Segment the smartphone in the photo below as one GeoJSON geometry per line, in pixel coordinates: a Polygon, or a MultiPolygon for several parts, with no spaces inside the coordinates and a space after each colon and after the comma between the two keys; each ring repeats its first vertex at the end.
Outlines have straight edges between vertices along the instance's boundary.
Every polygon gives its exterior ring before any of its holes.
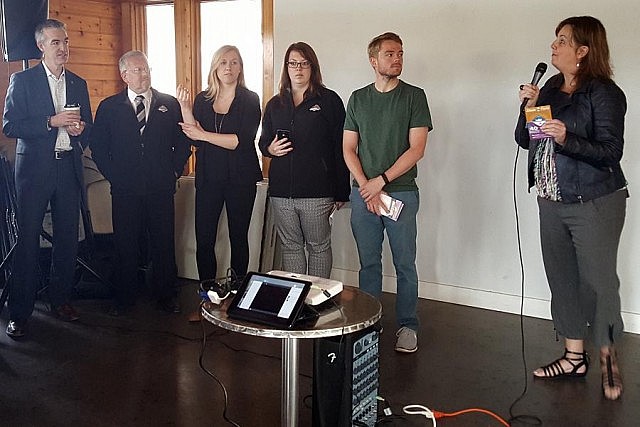
{"type": "Polygon", "coordinates": [[[290,138],[290,131],[285,129],[277,129],[276,132],[277,139],[290,138]]]}

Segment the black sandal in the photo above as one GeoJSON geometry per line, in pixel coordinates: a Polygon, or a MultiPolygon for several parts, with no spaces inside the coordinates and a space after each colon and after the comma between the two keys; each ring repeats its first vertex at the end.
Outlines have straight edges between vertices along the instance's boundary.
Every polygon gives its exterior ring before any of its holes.
{"type": "Polygon", "coordinates": [[[589,358],[586,351],[580,352],[576,352],[565,349],[563,357],[557,359],[549,364],[538,368],[543,370],[544,374],[539,376],[534,374],[535,378],[550,379],[572,377],[574,378],[586,376],[589,366],[589,358]],[[563,360],[567,361],[572,367],[571,371],[566,371],[561,362],[563,360]],[[583,367],[585,367],[584,371],[580,372],[578,371],[583,367]]]}
{"type": "Polygon", "coordinates": [[[622,382],[622,378],[617,365],[617,357],[614,349],[610,347],[609,352],[610,353],[605,355],[601,354],[600,359],[602,374],[602,381],[603,393],[608,400],[617,400],[622,394],[623,389],[622,382]],[[619,389],[619,394],[613,398],[608,397],[606,391],[608,387],[610,390],[619,389]]]}

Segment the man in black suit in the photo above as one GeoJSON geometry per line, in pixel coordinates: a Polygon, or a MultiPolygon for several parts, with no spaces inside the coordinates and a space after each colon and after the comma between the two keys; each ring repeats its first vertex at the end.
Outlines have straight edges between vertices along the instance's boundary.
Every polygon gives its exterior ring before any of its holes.
{"type": "Polygon", "coordinates": [[[12,75],[7,92],[3,121],[3,132],[7,137],[17,138],[15,172],[19,234],[13,263],[9,301],[10,319],[5,332],[14,339],[25,335],[25,325],[32,313],[39,284],[37,269],[39,257],[39,238],[45,213],[50,203],[54,231],[50,280],[48,291],[54,314],[64,321],[78,320],[78,312],[68,303],[74,278],[78,241],[78,228],[80,203],[83,196],[83,177],[81,157],[92,122],[91,110],[86,81],[64,68],[69,58],[69,41],[64,23],[50,19],[38,25],[35,31],[36,44],[43,53],[41,63],[34,67],[12,75]],[[67,105],[80,105],[80,111],[64,110],[67,105]]]}
{"type": "Polygon", "coordinates": [[[190,152],[190,143],[178,124],[182,119],[180,107],[176,99],[151,88],[150,71],[145,53],[130,50],[119,59],[120,74],[127,87],[124,91],[107,98],[100,103],[90,141],[94,161],[111,184],[113,228],[117,255],[116,299],[110,314],[117,315],[134,304],[137,291],[136,279],[141,250],[139,242],[142,237],[147,237],[152,269],[153,291],[160,308],[170,312],[179,312],[175,291],[176,270],[174,236],[174,198],[176,181],[181,174],[190,152]]]}

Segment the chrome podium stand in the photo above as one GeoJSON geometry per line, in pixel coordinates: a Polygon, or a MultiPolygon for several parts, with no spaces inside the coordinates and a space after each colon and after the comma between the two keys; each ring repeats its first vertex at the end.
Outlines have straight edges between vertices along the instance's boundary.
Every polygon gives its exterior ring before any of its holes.
{"type": "Polygon", "coordinates": [[[310,339],[346,335],[365,329],[373,325],[380,319],[382,311],[381,305],[377,299],[355,287],[345,286],[342,292],[333,298],[338,308],[329,310],[321,315],[313,325],[292,329],[278,329],[240,320],[230,319],[227,315],[228,300],[221,306],[205,303],[202,308],[202,314],[205,319],[215,325],[231,331],[249,335],[282,339],[282,368],[281,427],[298,427],[299,401],[298,374],[299,358],[298,348],[300,339],[310,339]]]}

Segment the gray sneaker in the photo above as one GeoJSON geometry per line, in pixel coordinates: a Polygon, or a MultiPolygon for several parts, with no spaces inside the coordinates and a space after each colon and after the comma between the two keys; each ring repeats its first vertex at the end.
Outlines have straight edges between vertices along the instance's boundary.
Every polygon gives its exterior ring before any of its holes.
{"type": "Polygon", "coordinates": [[[407,353],[411,353],[416,352],[418,348],[417,341],[417,335],[415,331],[407,327],[402,327],[396,332],[397,339],[395,347],[395,351],[407,353]]]}

